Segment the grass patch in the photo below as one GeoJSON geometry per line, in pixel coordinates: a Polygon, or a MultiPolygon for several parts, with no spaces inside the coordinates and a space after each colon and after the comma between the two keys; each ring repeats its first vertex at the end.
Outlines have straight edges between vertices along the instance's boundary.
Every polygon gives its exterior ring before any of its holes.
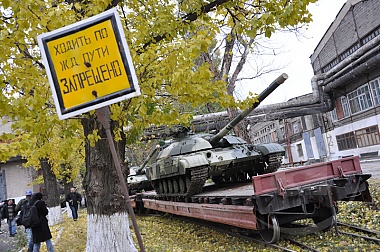
{"type": "MultiPolygon", "coordinates": [[[[264,246],[248,242],[244,240],[220,233],[200,225],[192,224],[176,219],[171,218],[169,214],[164,216],[136,216],[140,232],[142,235],[145,250],[149,252],[162,252],[169,251],[180,252],[184,251],[188,252],[203,251],[277,251],[264,246]]],[[[350,223],[371,229],[380,230],[380,180],[369,179],[371,196],[373,197],[373,203],[353,202],[339,202],[339,208],[338,221],[346,222],[350,223]]],[[[63,223],[50,227],[52,232],[54,247],[56,252],[81,252],[86,251],[87,219],[87,209],[81,209],[79,212],[79,219],[75,222],[65,214],[63,223]]],[[[369,251],[380,250],[380,246],[373,244],[369,244],[363,241],[339,237],[332,230],[325,233],[318,233],[298,237],[304,242],[323,251],[330,251],[333,246],[336,250],[369,251]]],[[[131,230],[132,236],[134,240],[136,248],[139,250],[138,244],[133,230],[131,230]]],[[[47,251],[44,242],[41,247],[42,252],[47,251]]],[[[26,239],[18,238],[20,243],[26,243],[26,239]]],[[[284,246],[287,242],[279,242],[284,246]]]]}

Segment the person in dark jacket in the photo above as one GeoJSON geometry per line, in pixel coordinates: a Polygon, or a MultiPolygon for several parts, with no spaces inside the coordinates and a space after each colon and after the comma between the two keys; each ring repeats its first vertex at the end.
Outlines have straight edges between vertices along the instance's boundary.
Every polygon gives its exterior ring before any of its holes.
{"type": "Polygon", "coordinates": [[[10,199],[6,202],[8,203],[4,205],[2,211],[2,216],[3,218],[7,218],[7,221],[9,229],[9,235],[10,237],[14,237],[16,233],[16,216],[17,214],[15,210],[16,205],[12,199],[10,199]]]}
{"type": "Polygon", "coordinates": [[[41,242],[45,242],[46,244],[47,250],[50,252],[54,252],[54,250],[53,245],[51,240],[52,236],[48,225],[48,221],[46,217],[48,213],[48,208],[47,210],[46,204],[42,199],[42,193],[37,192],[33,195],[31,200],[29,204],[32,205],[37,201],[38,201],[35,205],[37,209],[39,218],[41,218],[40,223],[36,227],[32,227],[32,234],[34,246],[33,248],[33,252],[39,252],[40,248],[41,242]]]}
{"type": "Polygon", "coordinates": [[[76,189],[72,187],[71,189],[70,187],[70,193],[67,195],[66,200],[69,204],[70,208],[72,212],[72,216],[74,221],[77,221],[78,217],[78,202],[80,203],[82,199],[81,195],[74,190],[76,189]]]}
{"type": "MultiPolygon", "coordinates": [[[[18,211],[23,211],[24,209],[31,200],[33,194],[31,190],[27,190],[25,196],[25,198],[19,201],[15,209],[16,213],[20,212],[18,211]]],[[[25,228],[26,235],[27,239],[28,248],[27,252],[32,252],[33,250],[33,245],[32,232],[31,228],[25,228]]],[[[18,220],[21,221],[20,217],[18,220]]],[[[21,213],[20,216],[21,218],[21,213]]]]}

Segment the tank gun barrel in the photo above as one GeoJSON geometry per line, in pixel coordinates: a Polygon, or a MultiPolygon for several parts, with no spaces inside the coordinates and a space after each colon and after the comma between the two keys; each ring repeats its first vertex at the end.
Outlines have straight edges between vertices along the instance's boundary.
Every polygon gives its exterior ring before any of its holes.
{"type": "Polygon", "coordinates": [[[158,144],[150,153],[147,158],[146,158],[144,162],[138,170],[136,170],[136,175],[142,175],[140,174],[145,167],[146,165],[149,161],[159,149],[160,147],[158,144]]]}
{"type": "Polygon", "coordinates": [[[227,134],[234,127],[240,122],[250,113],[270,94],[281,84],[288,78],[287,74],[283,73],[272,82],[265,90],[260,93],[258,97],[258,101],[254,103],[251,107],[247,109],[242,112],[228,123],[223,129],[219,131],[219,133],[214,136],[210,139],[210,143],[213,145],[220,141],[221,138],[227,134]]]}

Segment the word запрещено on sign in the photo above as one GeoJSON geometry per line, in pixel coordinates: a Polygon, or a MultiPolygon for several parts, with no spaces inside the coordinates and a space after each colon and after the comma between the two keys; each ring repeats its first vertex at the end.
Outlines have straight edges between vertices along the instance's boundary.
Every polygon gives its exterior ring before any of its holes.
{"type": "Polygon", "coordinates": [[[66,109],[88,102],[100,97],[126,89],[131,87],[128,78],[118,46],[110,19],[105,21],[78,32],[58,39],[53,40],[47,43],[52,61],[54,62],[56,77],[59,84],[60,92],[64,105],[66,109]]]}

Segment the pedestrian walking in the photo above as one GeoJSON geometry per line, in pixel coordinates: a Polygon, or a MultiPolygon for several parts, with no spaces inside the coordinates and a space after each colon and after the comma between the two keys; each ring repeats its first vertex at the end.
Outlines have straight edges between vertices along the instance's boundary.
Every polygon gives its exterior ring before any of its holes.
{"type": "Polygon", "coordinates": [[[76,192],[74,187],[73,187],[71,188],[70,189],[70,193],[67,195],[66,200],[69,204],[70,208],[72,212],[72,216],[74,221],[77,221],[78,217],[78,203],[80,203],[82,199],[81,195],[80,194],[76,192]]]}
{"type": "MultiPolygon", "coordinates": [[[[31,201],[32,196],[32,192],[31,190],[27,190],[25,196],[25,198],[19,201],[15,209],[17,214],[20,211],[19,217],[18,221],[20,221],[23,215],[23,213],[27,206],[31,201]]],[[[28,248],[27,252],[32,252],[33,250],[33,249],[32,228],[26,228],[25,226],[25,231],[27,239],[28,248]]],[[[21,223],[19,222],[18,225],[21,225],[21,223]]]]}
{"type": "Polygon", "coordinates": [[[30,201],[29,205],[35,205],[37,209],[38,215],[40,219],[40,221],[38,225],[34,227],[32,227],[32,236],[34,245],[33,248],[33,252],[39,252],[40,248],[41,242],[45,242],[46,243],[47,251],[50,252],[54,252],[54,250],[53,245],[51,240],[52,236],[48,224],[48,220],[46,217],[48,213],[48,208],[47,210],[46,204],[42,199],[42,193],[38,193],[33,194],[31,202],[30,201]]]}
{"type": "Polygon", "coordinates": [[[2,211],[2,216],[3,218],[7,218],[7,221],[9,229],[9,235],[10,237],[14,237],[16,233],[16,217],[17,213],[15,210],[16,204],[15,204],[13,199],[9,199],[7,202],[7,204],[3,206],[2,211]]]}

